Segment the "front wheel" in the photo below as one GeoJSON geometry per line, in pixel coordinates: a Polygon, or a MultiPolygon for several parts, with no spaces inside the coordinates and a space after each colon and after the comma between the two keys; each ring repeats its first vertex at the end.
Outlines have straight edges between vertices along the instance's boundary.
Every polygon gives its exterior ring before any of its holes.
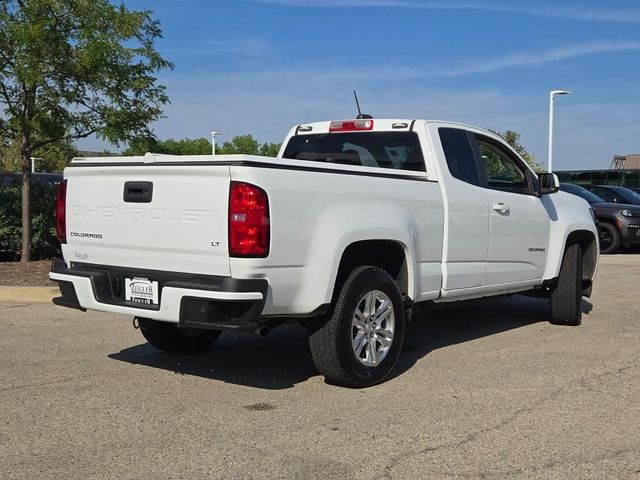
{"type": "Polygon", "coordinates": [[[565,251],[561,266],[557,284],[550,297],[551,311],[551,323],[559,325],[580,325],[582,316],[582,251],[580,245],[576,244],[571,244],[565,251]]]}
{"type": "Polygon", "coordinates": [[[381,382],[389,375],[399,356],[404,338],[405,324],[405,312],[401,294],[395,280],[384,270],[370,266],[363,266],[354,270],[347,279],[335,304],[332,316],[323,326],[311,333],[309,341],[312,357],[317,368],[328,382],[347,387],[367,387],[381,382]]]}
{"type": "Polygon", "coordinates": [[[600,251],[601,254],[608,254],[616,252],[620,246],[620,234],[614,225],[606,222],[600,222],[598,228],[600,251]]]}
{"type": "Polygon", "coordinates": [[[157,321],[145,318],[136,317],[141,332],[148,343],[160,350],[171,353],[184,354],[192,354],[204,351],[210,348],[220,335],[222,333],[217,330],[206,330],[181,327],[179,324],[157,321]]]}

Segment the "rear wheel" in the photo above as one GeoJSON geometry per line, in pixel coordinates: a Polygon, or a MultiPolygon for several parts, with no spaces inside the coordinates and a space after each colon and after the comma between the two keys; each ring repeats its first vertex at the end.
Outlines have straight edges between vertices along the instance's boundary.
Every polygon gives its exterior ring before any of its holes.
{"type": "Polygon", "coordinates": [[[578,244],[574,244],[567,247],[565,251],[557,284],[550,297],[551,311],[551,323],[559,325],[580,325],[582,316],[582,252],[581,248],[578,244]]]}
{"type": "Polygon", "coordinates": [[[620,246],[620,236],[618,231],[615,226],[609,223],[605,222],[600,222],[598,229],[600,249],[600,254],[609,254],[614,252],[618,250],[620,246]]]}
{"type": "Polygon", "coordinates": [[[392,370],[399,356],[404,337],[405,323],[405,312],[400,291],[394,279],[385,271],[376,267],[364,266],[353,271],[346,281],[335,304],[332,316],[322,327],[311,333],[309,342],[311,352],[315,365],[328,382],[347,387],[364,387],[373,385],[384,380],[392,370]]]}
{"type": "Polygon", "coordinates": [[[141,333],[148,342],[155,347],[165,352],[181,354],[191,354],[201,352],[207,350],[217,339],[220,336],[221,332],[217,330],[207,330],[188,328],[182,328],[179,324],[157,321],[138,317],[137,319],[141,333]]]}

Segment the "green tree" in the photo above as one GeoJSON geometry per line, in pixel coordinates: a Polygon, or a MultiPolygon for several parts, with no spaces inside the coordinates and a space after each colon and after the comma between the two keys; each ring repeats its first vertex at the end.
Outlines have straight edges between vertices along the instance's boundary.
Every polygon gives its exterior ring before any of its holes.
{"type": "Polygon", "coordinates": [[[216,149],[216,153],[223,154],[235,154],[258,155],[274,157],[276,156],[280,147],[280,144],[274,143],[259,143],[250,133],[245,135],[239,135],[232,138],[231,141],[224,142],[221,146],[216,149]]]}
{"type": "Polygon", "coordinates": [[[124,155],[143,155],[148,152],[155,153],[175,155],[204,155],[211,154],[211,144],[209,140],[203,137],[194,139],[187,138],[180,140],[169,139],[160,141],[153,137],[142,137],[134,139],[130,142],[128,148],[121,153],[124,155]]]}
{"type": "Polygon", "coordinates": [[[156,151],[158,147],[158,141],[155,137],[148,135],[150,136],[142,136],[131,139],[128,143],[128,148],[123,151],[122,155],[130,156],[134,156],[143,155],[148,152],[157,153],[161,153],[156,151]]]}
{"type": "Polygon", "coordinates": [[[216,153],[223,154],[235,154],[260,155],[260,143],[250,134],[245,135],[239,135],[234,137],[229,141],[224,142],[216,151],[216,153]]]}
{"type": "MultiPolygon", "coordinates": [[[[211,154],[211,144],[209,139],[203,137],[194,139],[187,138],[180,140],[169,139],[162,141],[150,136],[136,138],[130,141],[127,149],[123,151],[123,155],[143,155],[147,152],[156,153],[178,155],[206,155],[211,154]]],[[[242,154],[259,155],[276,157],[281,144],[273,143],[261,143],[254,139],[252,135],[248,134],[247,135],[235,136],[230,140],[216,147],[216,154],[242,154]]]]}
{"type": "Polygon", "coordinates": [[[78,155],[78,151],[70,140],[48,144],[34,151],[34,157],[40,159],[35,161],[34,168],[36,172],[40,171],[47,172],[62,172],[69,163],[72,158],[78,155]]]}
{"type": "Polygon", "coordinates": [[[520,133],[513,130],[507,130],[503,133],[493,130],[489,130],[493,133],[503,138],[536,172],[540,172],[544,171],[544,166],[536,162],[534,155],[527,151],[525,147],[520,142],[520,133]]]}
{"type": "Polygon", "coordinates": [[[259,153],[260,155],[265,156],[272,157],[276,157],[279,151],[281,144],[279,143],[264,143],[260,145],[259,153]]]}
{"type": "Polygon", "coordinates": [[[0,147],[0,170],[5,171],[16,172],[21,171],[21,165],[20,146],[18,142],[12,142],[5,140],[0,147]]]}
{"type": "Polygon", "coordinates": [[[175,140],[169,139],[162,143],[162,150],[158,153],[163,153],[175,155],[211,155],[211,144],[209,140],[203,137],[199,138],[193,139],[186,138],[181,140],[175,140]]]}
{"type": "Polygon", "coordinates": [[[30,159],[37,150],[52,144],[69,142],[94,135],[116,144],[137,136],[150,135],[148,124],[162,116],[162,106],[169,101],[164,87],[158,84],[155,75],[160,70],[174,67],[155,50],[154,41],[162,35],[159,22],[153,19],[150,11],[131,11],[123,5],[113,5],[107,0],[3,0],[0,4],[0,104],[2,111],[0,118],[0,138],[6,143],[18,143],[20,147],[21,169],[23,174],[22,193],[22,261],[29,261],[31,256],[30,159]]]}
{"type": "MultiPolygon", "coordinates": [[[[67,140],[49,144],[37,149],[32,152],[32,156],[36,159],[34,165],[36,172],[62,172],[65,167],[73,157],[77,156],[78,152],[72,142],[67,140]]],[[[22,161],[19,142],[15,142],[0,147],[0,170],[6,171],[19,172],[22,168],[22,161]]]]}

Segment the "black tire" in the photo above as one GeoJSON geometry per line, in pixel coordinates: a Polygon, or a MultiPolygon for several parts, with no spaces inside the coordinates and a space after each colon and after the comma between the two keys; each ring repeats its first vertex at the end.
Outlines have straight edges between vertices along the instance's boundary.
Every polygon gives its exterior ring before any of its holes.
{"type": "Polygon", "coordinates": [[[605,222],[600,222],[598,229],[600,248],[600,254],[608,254],[616,252],[620,247],[620,235],[617,229],[613,224],[605,222]]]}
{"type": "Polygon", "coordinates": [[[569,325],[576,326],[581,324],[582,314],[582,252],[581,247],[577,244],[572,244],[566,248],[562,262],[558,279],[557,284],[550,297],[551,311],[551,318],[550,323],[558,325],[569,325]]]}
{"type": "MultiPolygon", "coordinates": [[[[405,311],[401,294],[395,280],[385,271],[377,267],[363,266],[354,270],[346,280],[334,305],[333,313],[326,323],[310,334],[309,341],[312,358],[318,370],[329,383],[352,388],[366,387],[382,382],[392,370],[400,354],[405,333],[405,311]],[[383,343],[378,341],[377,332],[389,332],[381,329],[393,328],[393,332],[385,355],[377,365],[369,366],[363,363],[367,360],[358,355],[352,345],[354,332],[365,332],[352,324],[357,310],[362,306],[366,296],[373,293],[375,308],[378,304],[375,291],[382,292],[391,302],[393,311],[378,324],[379,330],[373,333],[364,334],[363,344],[376,345],[383,350],[383,343]]],[[[366,357],[376,357],[370,349],[360,346],[366,357]]],[[[374,316],[369,316],[367,326],[376,328],[374,316]]],[[[377,351],[374,345],[373,350],[377,351]]]]}
{"type": "Polygon", "coordinates": [[[183,328],[177,324],[147,319],[138,317],[137,319],[141,333],[149,344],[160,350],[171,353],[182,354],[192,354],[208,350],[221,334],[219,330],[206,330],[187,328],[183,328]]]}

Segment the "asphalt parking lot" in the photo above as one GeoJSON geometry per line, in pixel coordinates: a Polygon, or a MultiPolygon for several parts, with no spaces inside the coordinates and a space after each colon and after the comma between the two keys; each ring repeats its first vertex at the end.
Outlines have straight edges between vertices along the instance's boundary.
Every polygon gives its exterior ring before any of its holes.
{"type": "Polygon", "coordinates": [[[408,331],[407,345],[391,380],[370,389],[349,390],[327,385],[315,371],[307,347],[305,330],[287,326],[265,337],[225,334],[209,353],[181,358],[159,352],[147,345],[128,317],[74,311],[43,304],[0,303],[0,476],[4,479],[170,478],[175,479],[225,478],[364,478],[510,478],[640,478],[640,321],[637,303],[640,291],[640,255],[603,256],[593,296],[584,306],[586,313],[581,327],[561,327],[549,325],[546,301],[519,296],[433,312],[415,321],[408,331]]]}

